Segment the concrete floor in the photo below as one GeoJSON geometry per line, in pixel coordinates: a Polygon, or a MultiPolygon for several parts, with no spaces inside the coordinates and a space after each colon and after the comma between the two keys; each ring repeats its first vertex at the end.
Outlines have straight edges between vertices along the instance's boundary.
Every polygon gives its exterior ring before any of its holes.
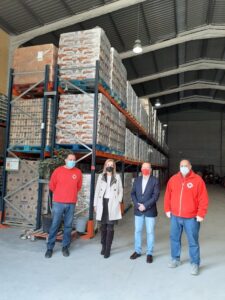
{"type": "Polygon", "coordinates": [[[224,236],[225,220],[225,191],[222,187],[209,186],[210,202],[209,213],[201,229],[201,242],[202,264],[200,276],[190,276],[190,266],[188,262],[188,255],[185,238],[182,256],[183,265],[176,269],[167,268],[169,257],[169,222],[163,214],[163,208],[162,194],[158,205],[159,213],[156,229],[156,242],[154,260],[154,264],[147,264],[145,255],[132,262],[129,257],[133,251],[133,210],[129,211],[117,227],[111,257],[105,260],[100,254],[99,235],[90,241],[76,240],[71,247],[71,255],[68,259],[62,256],[59,242],[56,246],[54,256],[50,259],[44,259],[45,243],[42,239],[35,242],[18,239],[22,229],[14,228],[0,230],[0,300],[7,300],[52,300],[75,300],[105,300],[124,299],[135,300],[140,299],[163,300],[182,299],[225,300],[224,282],[225,278],[225,240],[224,236]]]}

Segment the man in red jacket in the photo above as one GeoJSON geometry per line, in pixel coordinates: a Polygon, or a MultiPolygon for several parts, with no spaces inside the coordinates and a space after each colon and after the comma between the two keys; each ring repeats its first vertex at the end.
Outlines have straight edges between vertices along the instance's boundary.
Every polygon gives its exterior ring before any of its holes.
{"type": "Polygon", "coordinates": [[[180,162],[180,172],[171,177],[167,185],[164,201],[164,209],[167,217],[171,219],[170,233],[171,253],[171,261],[168,266],[171,268],[175,268],[181,264],[180,260],[181,248],[181,239],[183,228],[185,232],[188,240],[190,261],[192,266],[191,273],[193,275],[198,275],[199,271],[200,259],[199,234],[200,224],[204,219],[207,212],[208,204],[208,197],[205,184],[201,177],[192,171],[192,167],[190,161],[185,159],[180,162]]]}
{"type": "Polygon", "coordinates": [[[50,179],[49,187],[53,194],[52,222],[48,238],[47,246],[47,250],[45,254],[45,258],[50,258],[52,255],[57,233],[63,216],[64,220],[64,232],[62,244],[62,252],[65,257],[69,256],[69,247],[71,242],[71,238],[72,224],[74,215],[75,205],[77,201],[77,195],[81,188],[82,184],[82,175],[81,171],[77,168],[75,168],[76,158],[74,154],[69,154],[65,160],[65,165],[60,167],[56,168],[52,175],[50,179]]]}

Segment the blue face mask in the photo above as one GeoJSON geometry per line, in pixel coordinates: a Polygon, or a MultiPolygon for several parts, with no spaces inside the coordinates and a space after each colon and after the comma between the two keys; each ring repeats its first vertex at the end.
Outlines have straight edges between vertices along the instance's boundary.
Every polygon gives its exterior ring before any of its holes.
{"type": "Polygon", "coordinates": [[[75,161],[69,160],[70,161],[66,161],[66,164],[67,168],[71,169],[75,167],[76,163],[75,161]]]}
{"type": "Polygon", "coordinates": [[[188,171],[190,171],[188,167],[184,166],[182,166],[180,167],[180,171],[184,177],[185,176],[190,172],[188,171]]]}

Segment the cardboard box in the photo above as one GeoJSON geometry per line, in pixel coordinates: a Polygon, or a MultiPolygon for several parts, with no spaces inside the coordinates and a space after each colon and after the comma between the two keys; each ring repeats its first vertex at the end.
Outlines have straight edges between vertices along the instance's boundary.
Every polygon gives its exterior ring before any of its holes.
{"type": "MultiPolygon", "coordinates": [[[[42,114],[43,98],[38,98],[36,99],[19,99],[12,107],[11,112],[10,135],[10,146],[20,145],[37,146],[41,146],[41,134],[42,118],[42,114]]],[[[48,102],[48,107],[46,127],[46,145],[49,146],[51,145],[52,129],[52,109],[53,103],[50,98],[48,102]]]]}
{"type": "Polygon", "coordinates": [[[33,72],[35,73],[15,75],[14,80],[14,84],[33,84],[43,79],[44,80],[45,65],[49,64],[50,68],[49,80],[53,82],[54,76],[54,67],[57,63],[57,59],[58,49],[52,44],[44,44],[46,45],[41,45],[19,48],[17,48],[14,53],[13,62],[14,73],[33,72]]]}
{"type": "MultiPolygon", "coordinates": [[[[32,179],[38,176],[38,167],[39,161],[21,160],[19,171],[8,172],[7,181],[7,194],[14,191],[14,190],[19,189],[17,192],[8,198],[8,201],[23,213],[28,219],[27,220],[22,216],[12,207],[6,202],[5,204],[6,222],[29,224],[35,225],[36,223],[37,206],[38,198],[38,179],[29,184],[32,179]],[[28,184],[27,186],[21,189],[22,184],[28,184]]],[[[47,213],[48,207],[48,197],[49,191],[48,186],[46,183],[43,187],[42,213],[47,213]]]]}
{"type": "Polygon", "coordinates": [[[96,61],[99,60],[100,64],[99,76],[103,80],[109,85],[110,55],[110,44],[108,39],[104,31],[98,27],[88,30],[65,33],[60,35],[58,61],[62,78],[69,80],[74,80],[95,79],[95,71],[96,61]]]}
{"type": "MultiPolygon", "coordinates": [[[[93,129],[94,107],[94,94],[78,94],[76,95],[62,95],[59,102],[59,111],[57,120],[56,143],[59,144],[80,144],[81,141],[84,144],[93,144],[93,129]]],[[[124,152],[124,139],[122,138],[125,134],[125,118],[119,114],[119,112],[103,94],[99,94],[98,105],[98,116],[97,139],[97,144],[115,149],[124,152]]]]}

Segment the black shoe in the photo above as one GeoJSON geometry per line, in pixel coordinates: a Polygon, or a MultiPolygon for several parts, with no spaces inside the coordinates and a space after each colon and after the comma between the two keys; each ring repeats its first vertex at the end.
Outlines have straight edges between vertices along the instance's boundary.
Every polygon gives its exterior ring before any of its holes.
{"type": "Polygon", "coordinates": [[[64,257],[68,257],[70,254],[68,247],[63,247],[62,249],[62,253],[64,257]]]}
{"type": "Polygon", "coordinates": [[[130,256],[130,260],[131,258],[132,260],[136,259],[142,255],[136,252],[135,252],[130,256]]]}
{"type": "Polygon", "coordinates": [[[104,258],[109,258],[110,256],[111,248],[107,249],[107,247],[104,254],[104,258]]]}
{"type": "Polygon", "coordinates": [[[107,230],[106,242],[106,246],[104,256],[104,258],[106,258],[110,257],[112,243],[114,235],[114,230],[107,230]]]}
{"type": "Polygon", "coordinates": [[[147,262],[148,263],[152,263],[153,262],[153,258],[152,255],[147,255],[146,263],[147,262]]]}
{"type": "Polygon", "coordinates": [[[45,258],[51,258],[52,256],[53,250],[49,249],[48,249],[45,254],[45,258]]]}
{"type": "Polygon", "coordinates": [[[104,255],[106,250],[106,246],[104,245],[102,245],[102,248],[100,253],[102,254],[100,255],[104,255]]]}

